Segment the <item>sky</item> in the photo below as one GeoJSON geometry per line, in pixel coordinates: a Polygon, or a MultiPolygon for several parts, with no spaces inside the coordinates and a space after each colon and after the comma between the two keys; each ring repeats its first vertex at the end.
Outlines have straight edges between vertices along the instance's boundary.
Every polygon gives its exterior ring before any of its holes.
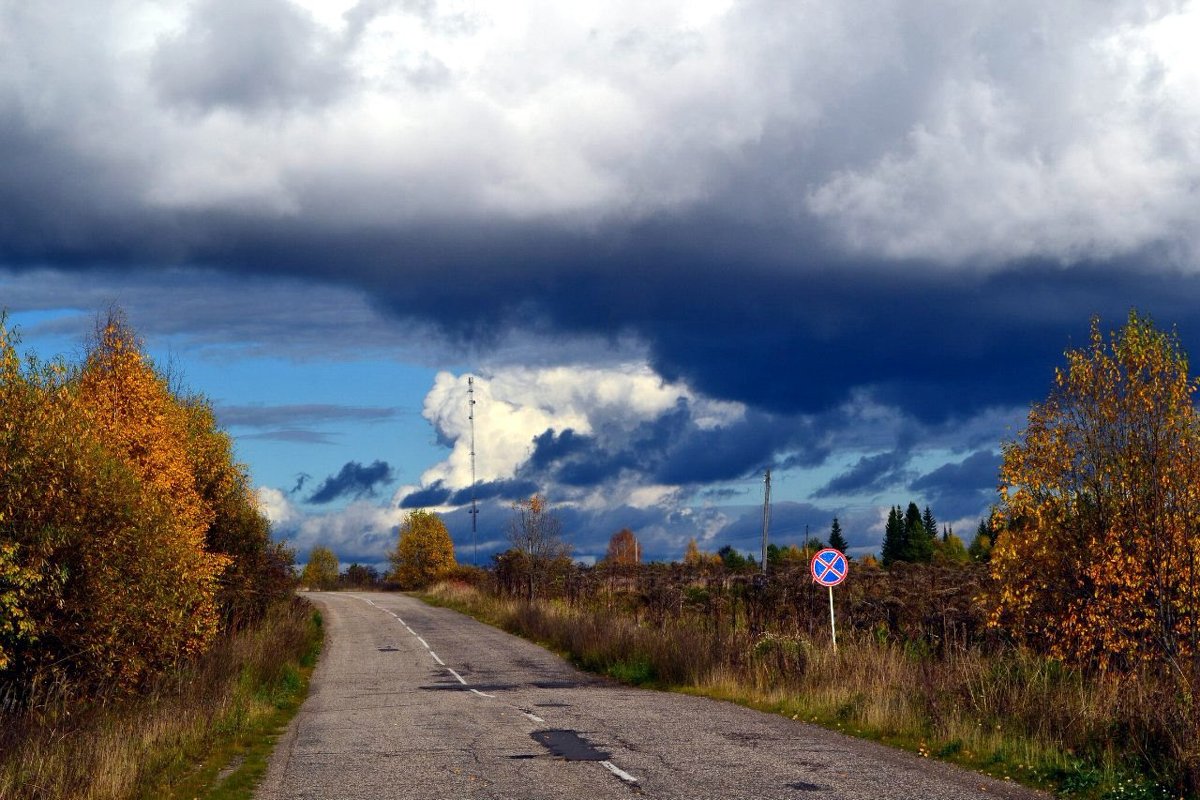
{"type": "Polygon", "coordinates": [[[1200,352],[1200,3],[864,0],[562,2],[451,0],[0,0],[0,307],[39,357],[76,357],[98,314],[121,306],[155,358],[211,399],[251,474],[263,509],[302,562],[313,545],[330,546],[342,562],[383,563],[404,513],[423,506],[444,515],[463,562],[482,561],[505,546],[512,503],[537,491],[548,497],[580,559],[598,558],[617,529],[635,530],[649,558],[678,559],[692,536],[705,549],[756,550],[762,526],[763,470],[772,469],[772,539],[784,543],[825,535],[837,515],[855,555],[877,550],[889,506],[915,501],[967,539],[994,498],[1002,444],[1018,436],[1030,404],[1046,397],[1064,349],[1084,343],[1092,316],[1115,329],[1134,306],[1200,352]],[[475,484],[470,469],[469,376],[474,384],[475,484]],[[467,511],[473,493],[480,509],[474,534],[467,511]]]}

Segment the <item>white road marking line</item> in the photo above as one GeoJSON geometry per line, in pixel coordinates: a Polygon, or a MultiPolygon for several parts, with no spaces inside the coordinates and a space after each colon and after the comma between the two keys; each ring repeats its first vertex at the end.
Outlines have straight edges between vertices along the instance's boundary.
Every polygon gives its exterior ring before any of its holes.
{"type": "Polygon", "coordinates": [[[630,783],[638,783],[638,779],[617,767],[609,761],[605,760],[605,761],[598,762],[623,781],[630,783]]]}
{"type": "Polygon", "coordinates": [[[463,677],[452,668],[447,667],[447,669],[462,685],[466,685],[467,683],[463,677]]]}
{"type": "Polygon", "coordinates": [[[527,712],[522,711],[521,713],[528,718],[533,721],[539,723],[545,723],[544,719],[534,714],[527,712]]]}
{"type": "Polygon", "coordinates": [[[440,665],[445,666],[445,662],[442,661],[434,651],[430,650],[430,652],[435,661],[440,665]]]}
{"type": "Polygon", "coordinates": [[[406,624],[405,623],[405,627],[408,632],[416,637],[416,633],[406,624]]]}
{"type": "Polygon", "coordinates": [[[476,689],[473,688],[469,690],[475,694],[482,697],[495,699],[494,695],[484,693],[476,689]]]}
{"type": "Polygon", "coordinates": [[[418,636],[417,637],[418,641],[420,641],[427,649],[431,649],[429,645],[422,637],[418,636]]]}

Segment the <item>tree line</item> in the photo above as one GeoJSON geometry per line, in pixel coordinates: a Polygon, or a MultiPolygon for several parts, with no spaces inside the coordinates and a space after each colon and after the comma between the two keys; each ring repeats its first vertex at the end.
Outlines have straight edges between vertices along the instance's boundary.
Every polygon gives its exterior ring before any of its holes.
{"type": "Polygon", "coordinates": [[[151,678],[208,649],[218,636],[261,618],[272,602],[291,593],[293,553],[270,539],[270,524],[258,509],[245,468],[234,460],[231,438],[219,428],[209,400],[174,386],[170,377],[154,365],[120,311],[113,311],[100,323],[79,364],[60,359],[47,362],[18,354],[19,336],[0,319],[0,683],[20,687],[27,693],[48,689],[89,694],[132,691],[151,678]]]}

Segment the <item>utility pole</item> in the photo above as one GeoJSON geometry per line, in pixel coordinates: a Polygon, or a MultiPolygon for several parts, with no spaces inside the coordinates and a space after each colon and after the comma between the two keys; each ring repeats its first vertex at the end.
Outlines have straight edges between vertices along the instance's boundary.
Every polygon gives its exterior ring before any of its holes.
{"type": "Polygon", "coordinates": [[[478,566],[477,533],[477,518],[478,510],[476,504],[476,476],[474,418],[474,409],[475,405],[473,383],[473,377],[468,376],[469,419],[470,431],[470,455],[471,477],[471,508],[469,512],[471,516],[473,553],[472,562],[474,566],[478,566]]]}
{"type": "Polygon", "coordinates": [[[769,468],[765,470],[764,485],[763,528],[762,536],[761,559],[761,571],[763,575],[767,574],[768,533],[770,514],[770,504],[771,472],[769,468]]]}

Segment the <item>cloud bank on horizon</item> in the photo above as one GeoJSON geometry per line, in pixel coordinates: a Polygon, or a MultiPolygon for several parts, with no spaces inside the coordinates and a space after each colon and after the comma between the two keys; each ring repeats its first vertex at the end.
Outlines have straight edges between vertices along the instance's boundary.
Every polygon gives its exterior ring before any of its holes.
{"type": "MultiPolygon", "coordinates": [[[[736,513],[688,501],[766,465],[826,469],[811,493],[820,515],[897,486],[938,500],[955,519],[986,508],[998,436],[1027,402],[1043,394],[1059,353],[1096,313],[1115,323],[1133,304],[1200,343],[1200,55],[1200,4],[1193,2],[740,2],[617,2],[590,9],[532,0],[495,6],[464,0],[198,0],[179,4],[56,1],[0,4],[0,266],[6,303],[26,308],[91,307],[99,285],[120,284],[155,324],[211,345],[327,352],[416,337],[429,359],[479,362],[494,417],[481,488],[495,504],[532,487],[550,488],[602,521],[601,497],[660,530],[664,549],[687,531],[733,531],[736,513]]],[[[424,411],[450,455],[396,492],[396,504],[463,502],[462,376],[443,375],[427,394],[424,411]]],[[[382,487],[362,455],[344,477],[344,499],[382,487]]],[[[322,443],[324,435],[280,425],[246,434],[322,443]]]]}

